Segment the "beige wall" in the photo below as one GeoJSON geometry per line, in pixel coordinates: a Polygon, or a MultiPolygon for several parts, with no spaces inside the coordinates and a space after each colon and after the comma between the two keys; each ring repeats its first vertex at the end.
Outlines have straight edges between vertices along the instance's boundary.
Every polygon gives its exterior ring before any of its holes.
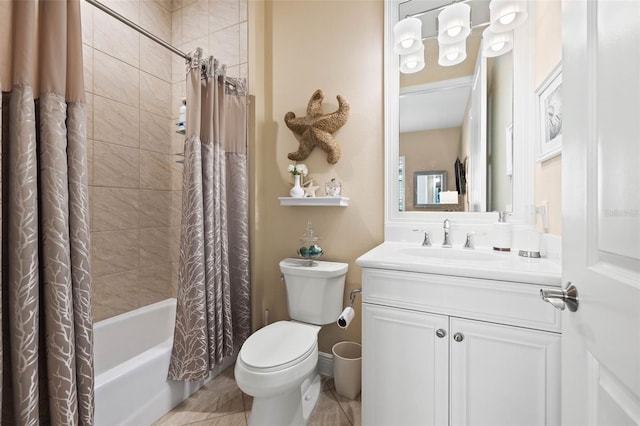
{"type": "MultiPolygon", "coordinates": [[[[557,0],[535,1],[535,22],[534,26],[535,36],[535,68],[534,72],[535,86],[537,87],[543,82],[545,78],[562,59],[561,26],[561,1],[557,0]]],[[[548,201],[549,209],[549,234],[562,235],[562,213],[561,196],[562,157],[559,156],[541,163],[536,163],[535,169],[534,192],[534,199],[536,205],[543,201],[548,201]]]]}
{"type": "Polygon", "coordinates": [[[405,156],[405,207],[406,211],[417,210],[426,210],[422,208],[413,208],[414,179],[414,171],[435,171],[442,170],[446,171],[447,191],[456,191],[455,170],[455,160],[460,157],[461,147],[461,127],[454,128],[404,133],[400,134],[399,145],[399,156],[405,156]]]}
{"type": "MultiPolygon", "coordinates": [[[[253,318],[255,327],[261,327],[264,309],[270,309],[270,322],[287,318],[285,287],[280,281],[278,262],[284,258],[294,256],[307,221],[311,218],[325,252],[324,260],[347,262],[349,267],[345,292],[345,304],[350,290],[361,287],[361,269],[354,264],[357,257],[383,241],[383,48],[383,1],[270,1],[251,3],[250,60],[251,93],[255,95],[255,123],[252,129],[251,153],[252,159],[252,242],[253,318]],[[292,111],[298,116],[306,114],[307,102],[316,88],[325,91],[325,112],[337,109],[336,94],[342,94],[351,104],[351,114],[348,123],[335,134],[342,147],[342,157],[336,165],[327,164],[325,152],[316,148],[304,162],[310,170],[310,177],[321,184],[334,177],[343,184],[344,195],[351,198],[349,207],[281,207],[277,197],[288,195],[291,180],[286,171],[289,163],[287,153],[297,150],[298,142],[282,120],[286,112],[292,111]],[[352,30],[355,22],[358,30],[352,30]]],[[[357,318],[345,332],[333,324],[323,327],[319,339],[320,351],[331,353],[331,344],[345,339],[360,341],[361,310],[359,297],[356,306],[357,318]]]]}
{"type": "MultiPolygon", "coordinates": [[[[184,96],[185,66],[183,59],[158,45],[85,2],[82,2],[83,48],[88,111],[88,144],[92,254],[92,271],[94,286],[94,320],[100,320],[175,295],[176,291],[181,198],[181,166],[176,163],[176,153],[183,152],[183,136],[175,133],[180,96],[184,96]]],[[[186,52],[201,46],[205,55],[214,55],[228,65],[228,76],[246,76],[246,1],[188,0],[180,1],[106,0],[105,4],[139,25],[186,52]]]]}

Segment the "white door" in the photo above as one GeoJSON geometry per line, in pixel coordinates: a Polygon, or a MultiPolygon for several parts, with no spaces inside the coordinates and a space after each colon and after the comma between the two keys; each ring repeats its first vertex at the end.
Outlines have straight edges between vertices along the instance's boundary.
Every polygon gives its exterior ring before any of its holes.
{"type": "Polygon", "coordinates": [[[450,408],[450,422],[451,426],[466,425],[512,425],[558,425],[560,421],[560,334],[504,325],[454,318],[450,319],[450,408]]]}
{"type": "Polygon", "coordinates": [[[363,319],[362,414],[362,425],[400,426],[421,425],[448,425],[448,317],[445,316],[379,306],[363,303],[363,319]]]}
{"type": "Polygon", "coordinates": [[[563,160],[563,283],[572,282],[578,290],[579,304],[576,312],[563,311],[562,376],[562,423],[568,425],[621,425],[640,424],[640,2],[636,0],[564,0],[563,5],[563,160]]]}

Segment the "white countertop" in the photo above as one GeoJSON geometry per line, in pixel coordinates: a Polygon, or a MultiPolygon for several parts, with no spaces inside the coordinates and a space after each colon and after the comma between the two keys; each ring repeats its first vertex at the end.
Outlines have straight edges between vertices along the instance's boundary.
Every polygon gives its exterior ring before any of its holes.
{"type": "Polygon", "coordinates": [[[395,242],[386,241],[361,256],[356,260],[356,264],[364,268],[372,268],[476,278],[555,286],[561,286],[561,265],[558,259],[542,258],[535,259],[518,256],[517,251],[505,252],[498,252],[486,247],[477,247],[473,250],[458,248],[445,249],[437,246],[431,247],[422,247],[417,243],[395,242]],[[473,259],[477,253],[478,259],[473,259]]]}

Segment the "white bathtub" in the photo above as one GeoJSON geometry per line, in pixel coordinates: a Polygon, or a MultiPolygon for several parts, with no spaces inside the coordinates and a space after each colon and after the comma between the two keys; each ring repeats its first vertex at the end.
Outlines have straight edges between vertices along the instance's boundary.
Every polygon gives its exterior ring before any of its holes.
{"type": "MultiPolygon", "coordinates": [[[[167,380],[167,375],[172,345],[176,310],[176,299],[172,298],[95,323],[94,328],[95,404],[95,426],[133,425],[137,426],[150,425],[198,389],[204,382],[181,382],[167,380]]],[[[208,380],[224,369],[226,364],[215,370],[208,380]]],[[[234,361],[230,360],[227,365],[234,361]]]]}

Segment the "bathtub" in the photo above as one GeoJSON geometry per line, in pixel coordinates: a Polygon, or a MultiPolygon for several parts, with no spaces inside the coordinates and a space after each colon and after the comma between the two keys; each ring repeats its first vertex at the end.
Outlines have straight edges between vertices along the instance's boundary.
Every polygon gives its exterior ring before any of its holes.
{"type": "MultiPolygon", "coordinates": [[[[167,375],[172,347],[176,309],[176,298],[171,298],[95,323],[94,328],[95,407],[95,426],[132,425],[139,426],[150,425],[202,386],[205,381],[195,382],[183,382],[167,380],[167,375]]],[[[234,362],[232,358],[213,371],[208,380],[234,362]]]]}

